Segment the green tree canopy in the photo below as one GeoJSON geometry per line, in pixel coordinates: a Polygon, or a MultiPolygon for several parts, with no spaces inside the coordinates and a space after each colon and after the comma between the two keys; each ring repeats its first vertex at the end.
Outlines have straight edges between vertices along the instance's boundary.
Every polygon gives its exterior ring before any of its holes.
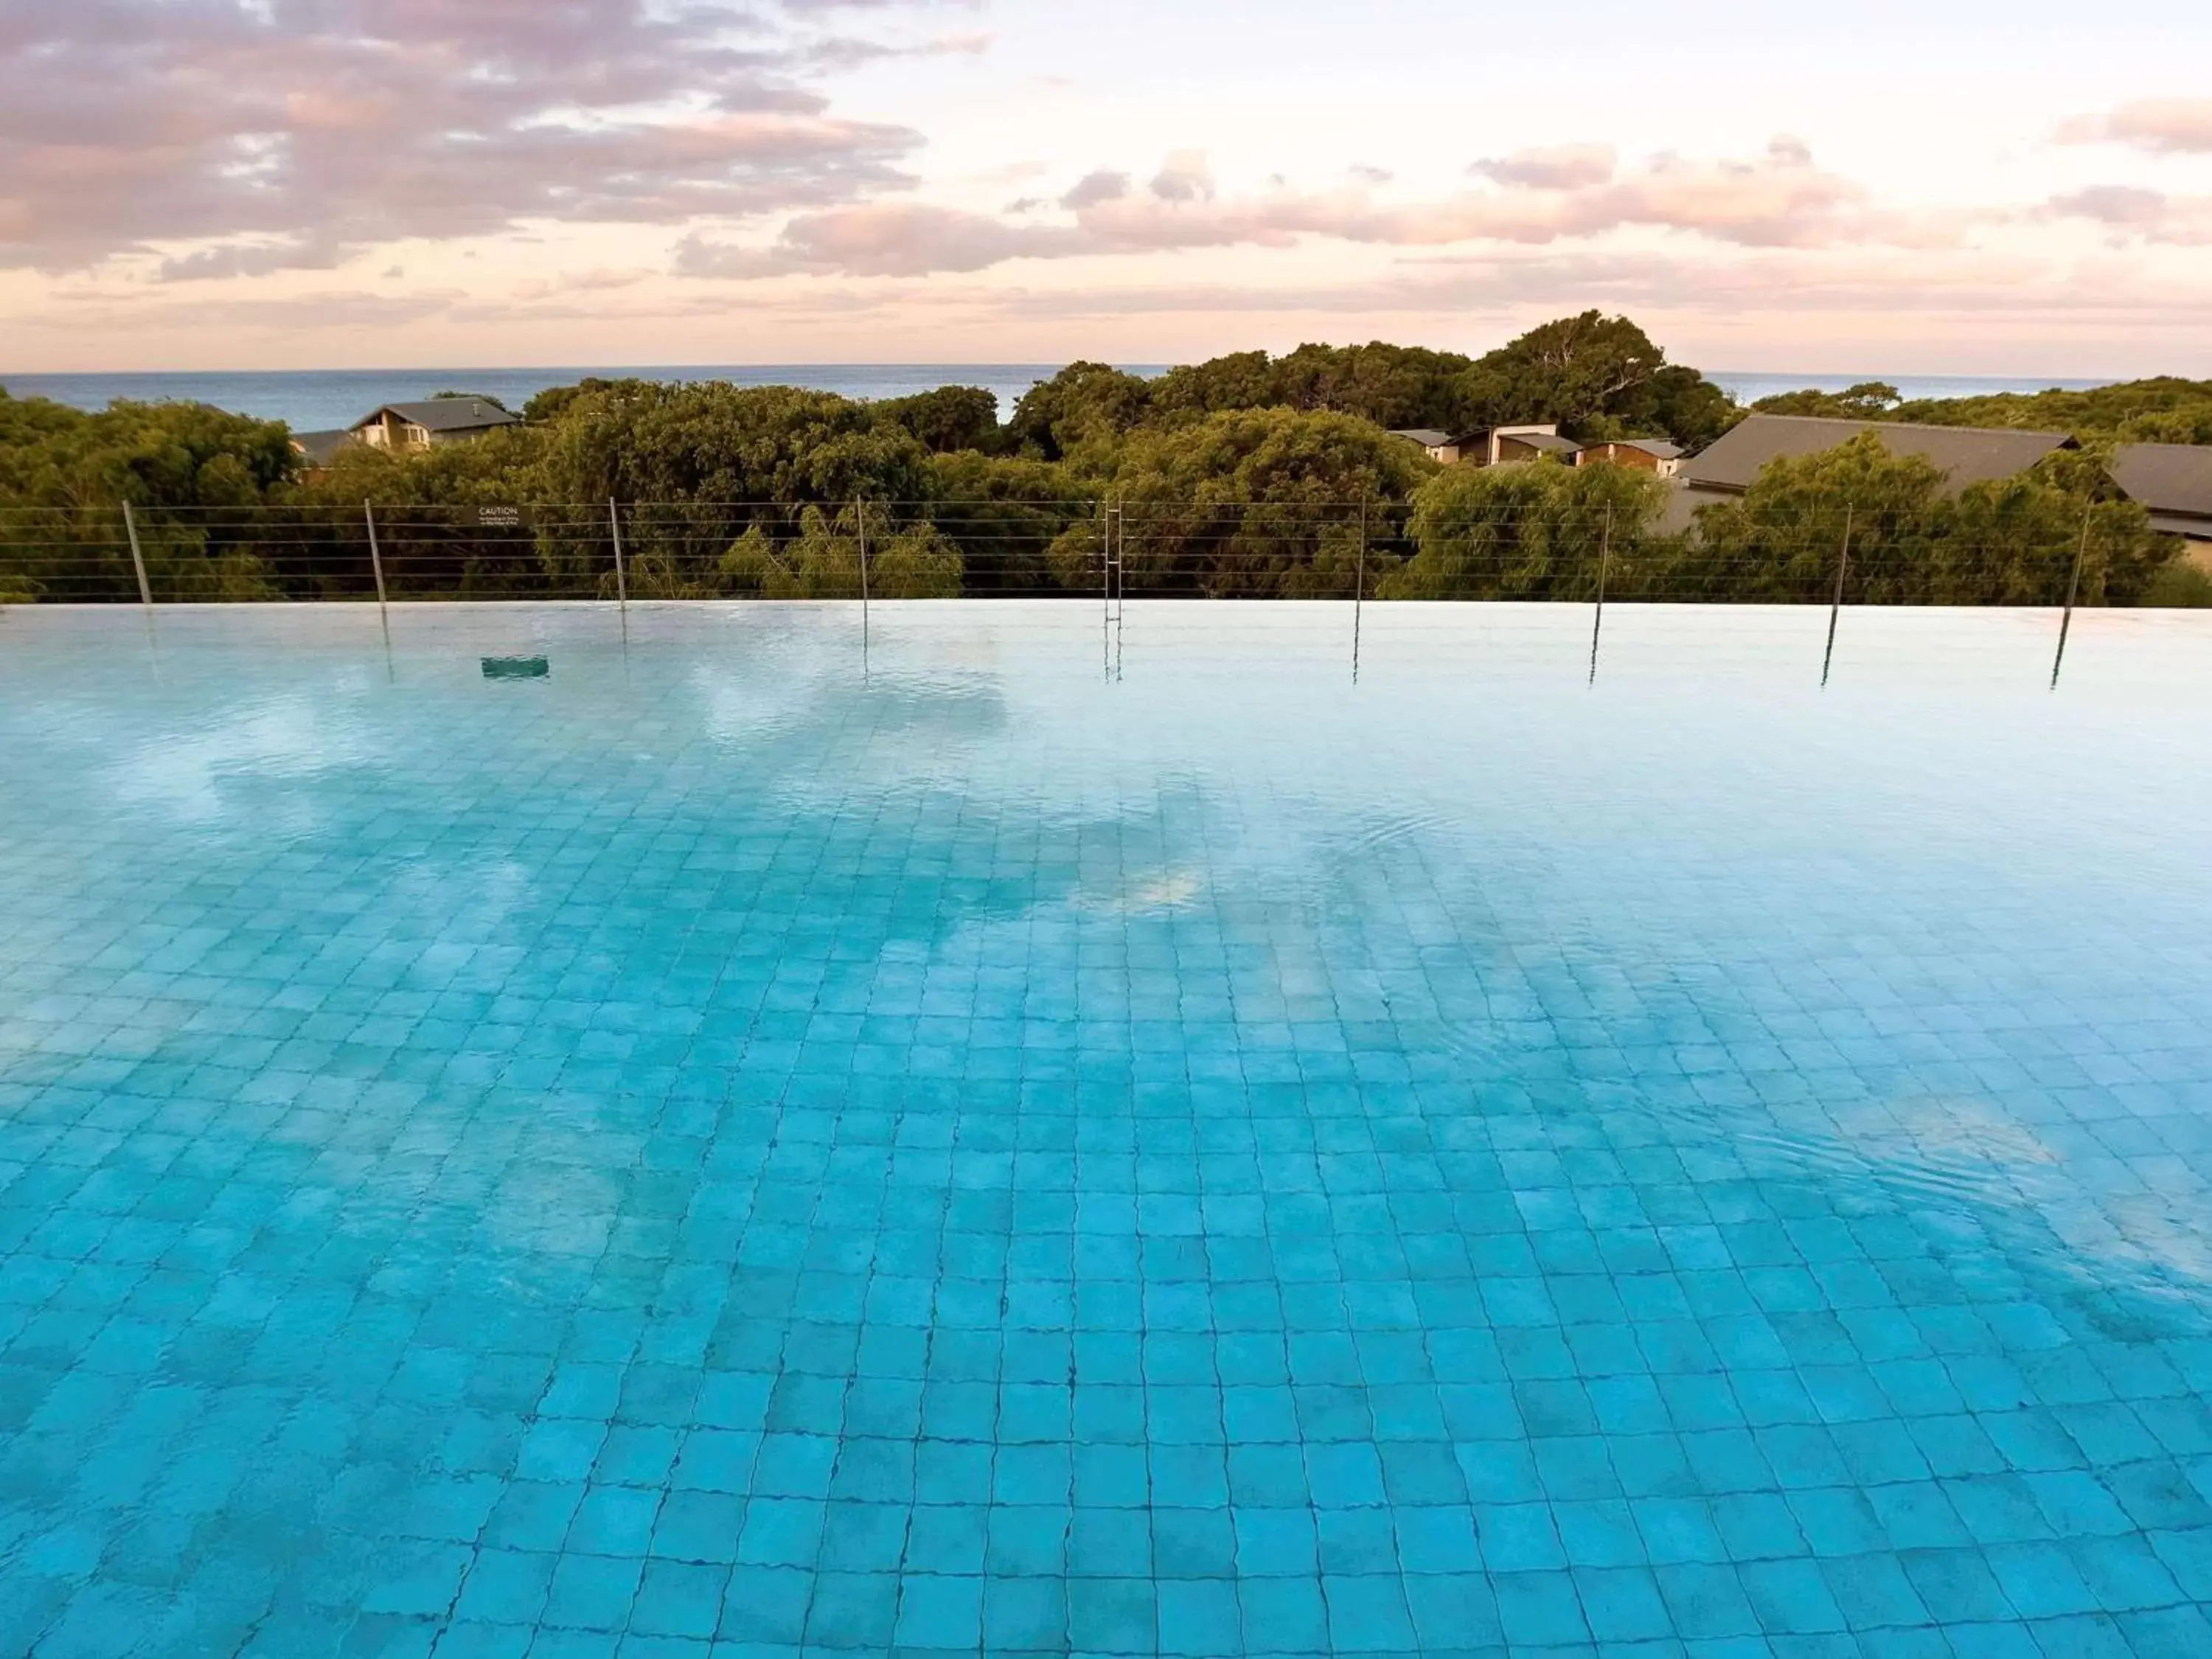
{"type": "Polygon", "coordinates": [[[1844,598],[1848,604],[2055,604],[2063,599],[2077,556],[2081,560],[2081,602],[2131,605],[2177,553],[2177,544],[2152,532],[2142,507],[2081,486],[2098,476],[2070,457],[2057,457],[2027,474],[1948,491],[1942,472],[1923,458],[1893,454],[1870,432],[1824,452],[1770,462],[1739,499],[1698,509],[1697,542],[1680,551],[1679,596],[1800,602],[1830,595],[1839,564],[1846,570],[1844,598]]]}
{"type": "Polygon", "coordinates": [[[1626,560],[1664,504],[1668,486],[1648,471],[1612,465],[1568,466],[1549,459],[1530,464],[1445,469],[1426,482],[1413,498],[1410,529],[1415,555],[1382,585],[1381,596],[1389,599],[1589,599],[1596,593],[1601,562],[1616,551],[1626,560]]]}
{"type": "Polygon", "coordinates": [[[1543,324],[1480,358],[1459,376],[1456,388],[1462,422],[1469,426],[1556,422],[1572,436],[1598,417],[1614,415],[1644,392],[1664,363],[1664,355],[1641,328],[1624,317],[1607,317],[1595,310],[1543,324]]]}
{"type": "Polygon", "coordinates": [[[1769,396],[1757,400],[1751,407],[1757,412],[1790,416],[1867,420],[1887,419],[1900,403],[1900,393],[1896,386],[1882,381],[1859,382],[1838,392],[1808,388],[1769,396]]]}
{"type": "Polygon", "coordinates": [[[1152,418],[1165,424],[1229,410],[1276,407],[1356,415],[1388,429],[1424,426],[1449,427],[1455,421],[1455,380],[1471,366],[1471,360],[1457,354],[1376,343],[1354,347],[1306,343],[1280,359],[1259,351],[1234,354],[1173,369],[1152,385],[1152,418]]]}
{"type": "MultiPolygon", "coordinates": [[[[1094,444],[1079,450],[1072,465],[1121,502],[1127,591],[1249,597],[1295,597],[1352,593],[1364,521],[1377,568],[1383,568],[1393,504],[1401,502],[1436,467],[1420,453],[1364,419],[1277,408],[1219,412],[1184,426],[1135,431],[1117,445],[1094,444]]],[[[1054,548],[1054,566],[1067,586],[1086,587],[1097,581],[1097,529],[1095,520],[1072,528],[1054,548]]]]}
{"type": "Polygon", "coordinates": [[[1100,362],[1079,362],[1067,366],[1049,380],[1037,382],[1019,399],[1005,433],[1008,449],[1048,461],[1060,459],[1079,445],[1108,440],[1132,429],[1146,418],[1151,408],[1152,386],[1144,380],[1100,362]]]}
{"type": "Polygon", "coordinates": [[[782,387],[740,387],[716,382],[672,385],[633,380],[609,384],[568,402],[546,432],[534,482],[541,500],[572,501],[624,501],[764,504],[788,511],[807,504],[843,504],[860,499],[908,502],[921,500],[927,486],[927,449],[911,433],[875,419],[866,405],[834,394],[782,387]]]}
{"type": "Polygon", "coordinates": [[[997,396],[985,387],[945,386],[911,396],[877,401],[866,406],[875,419],[911,434],[933,453],[941,454],[968,451],[989,452],[997,447],[1000,434],[997,396]]]}

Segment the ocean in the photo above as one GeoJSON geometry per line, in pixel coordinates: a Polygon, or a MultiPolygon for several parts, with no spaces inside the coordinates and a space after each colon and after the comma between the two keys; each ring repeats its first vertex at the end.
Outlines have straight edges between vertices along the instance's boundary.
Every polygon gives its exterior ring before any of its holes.
{"type": "MultiPolygon", "coordinates": [[[[946,385],[982,386],[997,395],[1003,415],[1032,384],[1057,372],[1060,364],[820,364],[379,369],[262,372],[46,374],[0,374],[0,385],[15,397],[40,397],[93,410],[118,399],[198,401],[262,418],[284,421],[296,432],[346,428],[382,404],[427,398],[448,390],[488,395],[515,408],[542,390],[593,375],[681,381],[718,380],[744,386],[793,385],[867,399],[900,397],[946,385]]],[[[1716,371],[1711,377],[1744,401],[1804,386],[1838,390],[1864,380],[1887,380],[1909,398],[1960,397],[2106,384],[2106,380],[1910,374],[1873,371],[1842,374],[1716,371]]],[[[1125,370],[1148,377],[1165,372],[1165,364],[1124,364],[1125,370]]]]}

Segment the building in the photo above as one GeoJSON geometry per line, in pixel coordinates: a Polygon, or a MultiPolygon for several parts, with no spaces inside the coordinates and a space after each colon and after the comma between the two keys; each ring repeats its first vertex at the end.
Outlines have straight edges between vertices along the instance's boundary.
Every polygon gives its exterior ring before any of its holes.
{"type": "Polygon", "coordinates": [[[451,397],[381,406],[349,428],[351,437],[371,447],[395,451],[427,448],[435,445],[478,437],[492,430],[521,424],[520,419],[493,403],[471,397],[451,397]]]}
{"type": "Polygon", "coordinates": [[[339,451],[357,441],[352,430],[338,429],[291,434],[290,445],[311,469],[327,466],[339,451]]]}
{"type": "Polygon", "coordinates": [[[1770,462],[1823,453],[1869,432],[1894,456],[1924,458],[1944,475],[1946,492],[1954,494],[1975,483],[2013,477],[2057,451],[2079,448],[2077,440],[2061,433],[1939,426],[1753,413],[1697,454],[1682,460],[1675,477],[1677,489],[1657,526],[1668,533],[1690,529],[1697,507],[1740,496],[1770,462]]]}
{"type": "Polygon", "coordinates": [[[1466,463],[1480,466],[1533,461],[1549,454],[1571,465],[1580,447],[1572,441],[1559,436],[1556,424],[1502,425],[1457,436],[1432,428],[1395,429],[1392,434],[1421,445],[1431,459],[1446,465],[1466,463]]]}
{"type": "Polygon", "coordinates": [[[1432,460],[1449,465],[1456,464],[1462,457],[1459,443],[1449,433],[1431,428],[1393,429],[1391,434],[1419,445],[1432,460]]]}
{"type": "Polygon", "coordinates": [[[2138,443],[2117,447],[2109,473],[2123,493],[2148,509],[2154,529],[2189,539],[2193,562],[2212,562],[2212,446],[2138,443]]]}
{"type": "Polygon", "coordinates": [[[1576,459],[1577,465],[1603,461],[1654,472],[1665,478],[1677,475],[1685,452],[1680,447],[1663,439],[1632,438],[1583,445],[1576,459]]]}
{"type": "Polygon", "coordinates": [[[1462,457],[1480,466],[1531,462],[1550,455],[1571,465],[1579,447],[1573,441],[1559,437],[1556,423],[1501,425],[1466,435],[1458,441],[1462,457]]]}

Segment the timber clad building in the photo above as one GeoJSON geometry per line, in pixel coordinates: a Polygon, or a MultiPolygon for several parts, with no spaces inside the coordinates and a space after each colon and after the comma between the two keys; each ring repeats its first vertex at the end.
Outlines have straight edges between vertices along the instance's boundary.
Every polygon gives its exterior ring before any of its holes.
{"type": "Polygon", "coordinates": [[[395,452],[422,450],[442,444],[477,438],[498,428],[523,424],[520,418],[498,405],[475,397],[447,397],[381,406],[346,429],[294,434],[292,443],[311,468],[328,465],[339,452],[355,444],[395,452]]]}

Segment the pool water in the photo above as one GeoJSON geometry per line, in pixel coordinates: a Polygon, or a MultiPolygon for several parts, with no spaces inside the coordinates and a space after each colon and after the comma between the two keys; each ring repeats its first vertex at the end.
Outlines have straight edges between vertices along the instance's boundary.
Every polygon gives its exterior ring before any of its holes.
{"type": "Polygon", "coordinates": [[[1516,1654],[1997,1656],[2212,1654],[2212,624],[2188,615],[2079,616],[2055,690],[2050,613],[1845,613],[1826,689],[1822,611],[1609,611],[1594,680],[1586,610],[1377,606],[1341,606],[1132,605],[1116,639],[1091,605],[963,605],[842,606],[403,609],[383,635],[369,607],[0,615],[0,1653],[37,1655],[1516,1654]],[[487,679],[483,659],[543,656],[544,678],[487,679]]]}

